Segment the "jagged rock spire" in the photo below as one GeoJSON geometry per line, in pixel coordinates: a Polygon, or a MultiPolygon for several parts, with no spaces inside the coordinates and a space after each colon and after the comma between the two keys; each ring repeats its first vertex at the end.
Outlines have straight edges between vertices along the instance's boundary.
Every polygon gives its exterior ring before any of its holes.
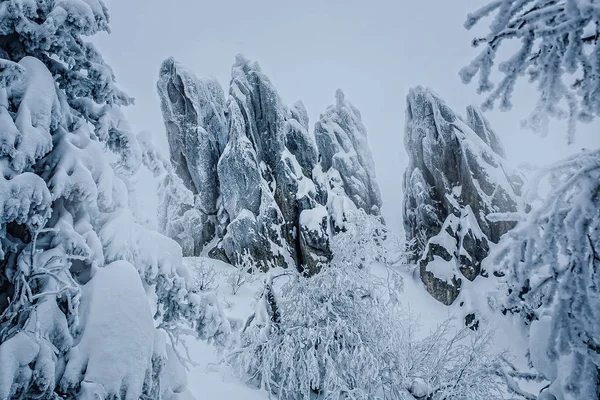
{"type": "Polygon", "coordinates": [[[500,237],[513,226],[505,222],[490,222],[485,218],[489,213],[515,211],[523,180],[519,174],[510,171],[504,160],[504,151],[497,136],[490,128],[481,111],[474,107],[467,108],[467,123],[463,122],[430,88],[417,87],[410,90],[407,99],[405,144],[409,157],[409,165],[404,176],[404,224],[408,245],[410,261],[419,264],[421,278],[431,295],[445,304],[451,304],[459,294],[461,283],[464,278],[471,280],[486,272],[481,270],[481,262],[488,252],[490,242],[497,243],[500,237]]]}
{"type": "Polygon", "coordinates": [[[376,180],[374,164],[368,143],[366,129],[363,124],[359,110],[352,104],[346,100],[343,91],[338,89],[335,94],[336,104],[328,107],[315,126],[315,135],[323,169],[326,172],[333,169],[339,173],[345,193],[357,207],[363,209],[369,214],[379,215],[382,203],[380,191],[376,180]]]}
{"type": "MultiPolygon", "coordinates": [[[[218,209],[219,183],[216,167],[218,160],[227,140],[227,127],[224,91],[216,80],[210,78],[200,79],[170,57],[161,66],[157,85],[169,146],[170,158],[176,173],[181,179],[185,187],[192,192],[194,199],[185,211],[194,210],[194,238],[191,245],[184,246],[184,255],[198,255],[203,246],[213,238],[216,230],[216,217],[218,209]]],[[[182,228],[174,230],[169,229],[170,220],[160,220],[161,230],[165,233],[171,235],[182,244],[182,228]]],[[[166,202],[162,202],[166,207],[177,206],[166,202]]],[[[165,216],[170,212],[163,212],[165,216]]]]}
{"type": "MultiPolygon", "coordinates": [[[[256,262],[264,267],[294,265],[311,273],[317,270],[320,262],[327,262],[331,256],[328,239],[339,226],[346,210],[358,207],[378,216],[381,200],[375,177],[372,157],[367,146],[366,132],[357,109],[344,99],[342,91],[336,92],[336,104],[328,109],[315,128],[315,132],[326,138],[319,143],[309,129],[308,113],[301,101],[288,108],[282,101],[273,85],[257,63],[238,55],[233,66],[229,94],[226,101],[216,81],[199,79],[171,59],[164,61],[158,86],[170,147],[171,160],[177,173],[195,200],[193,206],[207,215],[206,221],[217,226],[212,231],[216,237],[208,254],[233,263],[240,261],[244,252],[248,252],[256,262]],[[341,136],[343,143],[338,142],[336,134],[341,136]],[[340,221],[336,222],[332,215],[336,215],[340,221]]],[[[198,213],[179,207],[181,212],[198,222],[198,213]]],[[[172,230],[175,237],[187,236],[182,232],[172,230]]],[[[198,254],[208,237],[193,251],[198,254]]],[[[170,177],[171,187],[176,180],[170,177]]]]}

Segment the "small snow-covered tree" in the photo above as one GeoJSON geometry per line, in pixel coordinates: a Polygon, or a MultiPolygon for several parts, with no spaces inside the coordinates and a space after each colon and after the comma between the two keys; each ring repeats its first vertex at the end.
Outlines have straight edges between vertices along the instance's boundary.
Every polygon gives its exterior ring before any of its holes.
{"type": "Polygon", "coordinates": [[[337,235],[334,241],[332,241],[332,252],[337,255],[337,262],[341,264],[353,265],[358,262],[361,265],[369,266],[377,262],[387,262],[388,252],[386,242],[390,235],[380,216],[368,215],[363,209],[356,209],[346,212],[345,217],[345,222],[343,234],[337,235]]]}
{"type": "Polygon", "coordinates": [[[379,224],[376,217],[370,222],[359,216],[355,221],[361,221],[361,225],[350,227],[333,238],[334,256],[330,264],[323,266],[319,273],[309,277],[292,271],[276,276],[269,275],[255,312],[247,322],[241,333],[240,344],[227,355],[227,360],[247,381],[262,387],[280,399],[406,399],[423,398],[440,400],[457,398],[475,400],[500,398],[503,379],[498,372],[499,360],[487,354],[491,337],[481,331],[473,332],[466,328],[453,332],[450,323],[443,324],[433,335],[422,340],[414,338],[415,323],[388,292],[390,288],[383,279],[377,277],[369,270],[382,244],[372,236],[379,224]],[[279,276],[289,279],[279,290],[272,284],[279,276]],[[365,237],[371,237],[370,241],[357,240],[365,237]]]}
{"type": "Polygon", "coordinates": [[[407,326],[408,338],[402,350],[406,366],[406,379],[408,391],[415,397],[421,399],[475,399],[480,400],[502,398],[506,391],[506,379],[511,380],[513,374],[508,370],[505,376],[501,371],[509,365],[501,356],[490,352],[490,345],[493,341],[493,332],[483,329],[474,333],[468,327],[454,328],[454,319],[447,319],[439,324],[432,333],[420,339],[416,339],[415,320],[407,326]]]}
{"type": "Polygon", "coordinates": [[[484,49],[471,63],[459,72],[463,82],[468,83],[479,73],[478,92],[491,92],[484,104],[484,108],[491,109],[499,99],[501,108],[508,110],[511,106],[511,98],[517,79],[527,74],[531,82],[537,83],[540,94],[538,105],[526,124],[535,129],[543,132],[547,130],[548,117],[569,118],[569,143],[573,141],[576,121],[588,122],[600,115],[600,63],[597,58],[600,51],[600,14],[597,3],[592,0],[494,0],[468,16],[464,26],[469,30],[485,17],[494,14],[489,32],[485,37],[473,39],[473,46],[485,45],[484,49]],[[521,41],[521,48],[505,61],[499,64],[499,70],[504,77],[495,88],[490,78],[498,50],[511,39],[521,41]]]}
{"type": "Polygon", "coordinates": [[[202,292],[209,291],[213,291],[219,286],[215,284],[217,277],[217,272],[213,265],[209,264],[204,258],[194,257],[191,263],[191,272],[193,276],[193,285],[196,290],[202,292]]]}
{"type": "MultiPolygon", "coordinates": [[[[496,263],[500,272],[505,274],[508,287],[508,296],[504,307],[510,312],[521,314],[523,322],[527,326],[530,339],[529,357],[534,367],[552,383],[547,390],[559,399],[597,399],[600,394],[600,150],[582,152],[539,172],[534,184],[529,190],[529,196],[534,206],[531,212],[523,216],[514,229],[507,234],[488,261],[492,268],[496,263]],[[537,186],[544,182],[552,188],[545,196],[536,198],[537,186]]],[[[494,218],[507,218],[497,214],[494,218]]]]}
{"type": "Polygon", "coordinates": [[[213,299],[191,293],[187,272],[182,264],[181,249],[175,242],[143,227],[132,212],[129,180],[146,158],[119,107],[133,102],[115,86],[114,74],[93,45],[84,41],[82,37],[108,30],[108,12],[102,0],[38,1],[15,1],[0,2],[0,242],[0,399],[27,398],[168,398],[187,389],[175,345],[180,327],[186,325],[196,328],[201,337],[210,338],[228,333],[228,322],[213,299]]]}
{"type": "Polygon", "coordinates": [[[226,274],[226,281],[230,288],[233,295],[237,294],[240,288],[249,283],[254,282],[256,278],[255,275],[258,271],[257,264],[253,258],[249,251],[245,250],[238,265],[236,265],[234,270],[226,274]]]}
{"type": "Polygon", "coordinates": [[[310,399],[317,395],[327,399],[337,399],[341,396],[357,399],[373,398],[381,390],[385,390],[387,398],[401,398],[403,373],[398,353],[393,349],[403,342],[403,331],[398,324],[399,319],[379,305],[376,290],[365,268],[344,268],[327,264],[318,274],[308,278],[295,273],[276,296],[270,281],[266,285],[264,293],[257,305],[257,311],[242,333],[240,347],[229,354],[228,358],[236,370],[250,382],[264,388],[281,399],[310,399]]]}

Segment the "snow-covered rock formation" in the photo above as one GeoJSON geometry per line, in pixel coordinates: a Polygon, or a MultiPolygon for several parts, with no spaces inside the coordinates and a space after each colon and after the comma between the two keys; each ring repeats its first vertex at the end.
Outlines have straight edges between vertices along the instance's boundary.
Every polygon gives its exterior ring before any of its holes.
{"type": "Polygon", "coordinates": [[[449,305],[459,296],[462,279],[474,280],[477,276],[487,274],[481,268],[481,262],[488,254],[490,242],[497,243],[500,237],[513,226],[508,222],[490,222],[486,217],[490,213],[516,211],[516,203],[523,181],[520,175],[510,170],[505,164],[504,151],[498,138],[478,108],[468,107],[466,121],[455,114],[431,89],[416,87],[409,92],[407,99],[405,146],[409,156],[409,164],[404,177],[404,223],[409,252],[409,260],[419,266],[421,279],[431,295],[442,303],[449,305]]]}
{"type": "Polygon", "coordinates": [[[337,90],[336,95],[336,104],[327,108],[326,112],[320,116],[320,120],[315,124],[315,135],[321,159],[323,170],[327,172],[334,170],[338,172],[346,194],[358,208],[362,208],[370,214],[379,215],[382,202],[378,185],[376,181],[374,163],[367,142],[366,130],[362,122],[359,110],[346,100],[342,90],[337,90]]]}
{"type": "MultiPolygon", "coordinates": [[[[343,228],[344,216],[348,210],[360,208],[378,216],[381,202],[364,127],[357,109],[345,100],[341,90],[337,94],[337,104],[328,108],[315,128],[315,134],[310,133],[308,115],[301,101],[290,107],[285,105],[270,81],[257,64],[237,55],[232,71],[232,77],[227,101],[215,80],[199,79],[171,59],[165,61],[161,69],[158,87],[170,148],[170,156],[173,168],[185,187],[179,186],[179,193],[189,193],[188,197],[179,195],[188,205],[183,207],[173,201],[160,201],[165,209],[160,212],[163,232],[182,243],[194,235],[194,246],[188,246],[189,254],[198,254],[203,250],[213,257],[238,264],[243,254],[249,252],[253,260],[263,268],[294,265],[313,273],[321,262],[331,258],[330,239],[332,233],[343,228]],[[200,230],[188,221],[200,221],[200,230]],[[177,218],[184,213],[187,218],[177,218]]],[[[163,198],[173,199],[177,190],[163,190],[163,198]]],[[[176,180],[172,175],[167,177],[171,186],[176,180]]]]}
{"type": "MultiPolygon", "coordinates": [[[[215,236],[218,192],[219,185],[216,168],[217,162],[226,142],[227,132],[225,113],[225,96],[219,83],[214,79],[199,79],[170,57],[162,65],[157,86],[169,144],[170,156],[175,172],[181,179],[184,185],[193,195],[194,200],[187,208],[194,211],[194,225],[196,226],[194,240],[187,245],[183,246],[185,255],[198,254],[203,245],[215,236]]],[[[168,234],[170,219],[161,219],[160,224],[163,231],[168,234]]],[[[177,236],[182,232],[171,232],[171,236],[177,236]]]]}

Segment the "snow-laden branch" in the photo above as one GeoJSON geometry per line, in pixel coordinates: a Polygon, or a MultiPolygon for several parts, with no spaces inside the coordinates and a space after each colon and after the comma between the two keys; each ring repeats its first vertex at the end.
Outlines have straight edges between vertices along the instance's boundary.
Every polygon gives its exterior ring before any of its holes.
{"type": "Polygon", "coordinates": [[[600,13],[597,5],[590,1],[566,0],[553,1],[537,0],[499,0],[491,2],[466,17],[465,28],[471,29],[487,16],[494,15],[488,34],[484,37],[473,39],[473,46],[486,46],[470,64],[461,69],[460,76],[464,83],[470,83],[475,76],[479,75],[478,92],[490,92],[483,107],[490,110],[499,100],[501,109],[508,109],[512,107],[511,97],[518,79],[528,74],[530,82],[537,83],[540,94],[537,106],[525,125],[543,133],[547,132],[548,116],[569,119],[568,142],[573,143],[576,122],[588,122],[600,115],[600,99],[597,94],[600,89],[600,64],[597,60],[597,55],[600,51],[600,13]],[[497,63],[496,56],[503,43],[512,40],[520,40],[521,46],[508,60],[498,63],[498,69],[503,76],[495,88],[491,80],[492,66],[497,63]]]}
{"type": "Polygon", "coordinates": [[[533,186],[529,191],[536,191],[539,182],[546,180],[549,191],[531,211],[523,216],[515,228],[505,236],[488,260],[497,265],[505,275],[509,290],[504,307],[508,311],[520,314],[530,334],[530,358],[534,366],[544,377],[552,382],[548,390],[559,398],[571,399],[594,398],[600,394],[600,388],[597,383],[600,362],[598,356],[600,329],[600,315],[597,307],[600,303],[600,258],[597,253],[600,246],[600,150],[582,152],[539,172],[532,182],[533,186]]]}

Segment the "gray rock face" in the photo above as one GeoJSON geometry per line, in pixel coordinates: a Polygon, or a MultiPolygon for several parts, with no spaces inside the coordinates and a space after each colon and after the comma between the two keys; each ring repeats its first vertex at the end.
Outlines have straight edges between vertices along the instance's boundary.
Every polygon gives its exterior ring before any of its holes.
{"type": "MultiPolygon", "coordinates": [[[[260,190],[261,208],[253,211],[257,219],[262,221],[259,234],[269,246],[262,246],[259,240],[256,245],[271,253],[262,255],[262,259],[268,260],[267,264],[284,265],[291,262],[298,265],[297,243],[298,207],[295,199],[298,187],[298,180],[302,177],[295,174],[286,145],[287,120],[291,114],[281,100],[269,79],[262,72],[258,64],[247,60],[242,56],[238,56],[232,70],[232,78],[230,90],[230,128],[232,133],[237,126],[244,128],[241,133],[249,144],[249,151],[256,156],[259,181],[255,186],[260,190]]],[[[225,187],[231,183],[235,185],[235,180],[244,181],[243,170],[239,170],[242,174],[232,175],[228,182],[221,187],[224,204],[238,202],[238,198],[230,199],[232,195],[237,197],[244,196],[244,192],[225,187]]],[[[238,217],[227,210],[232,220],[238,217]]],[[[250,251],[254,256],[258,251],[250,251]]],[[[235,152],[237,158],[239,153],[235,152]]]]}
{"type": "Polygon", "coordinates": [[[245,134],[245,123],[237,103],[233,102],[229,105],[230,127],[229,141],[218,163],[218,173],[220,180],[220,192],[222,196],[223,207],[230,217],[234,218],[244,210],[248,210],[256,216],[259,212],[261,203],[262,179],[254,147],[245,134]]]}
{"type": "Polygon", "coordinates": [[[161,67],[157,86],[169,144],[170,158],[176,173],[182,179],[184,186],[194,194],[194,206],[202,216],[203,226],[199,231],[204,232],[202,237],[197,240],[198,244],[191,253],[196,254],[201,250],[203,244],[211,240],[215,230],[215,217],[217,213],[217,201],[219,194],[219,185],[216,167],[218,160],[227,140],[227,129],[225,115],[225,100],[223,90],[215,79],[199,79],[171,58],[164,61],[161,67]]]}
{"type": "Polygon", "coordinates": [[[272,255],[268,252],[269,243],[261,231],[261,226],[255,215],[248,210],[243,210],[228,226],[227,232],[221,242],[221,246],[226,256],[226,260],[234,264],[241,262],[241,258],[246,251],[250,254],[253,260],[256,260],[257,264],[265,267],[265,261],[272,259],[272,255]]]}
{"type": "Polygon", "coordinates": [[[489,222],[486,218],[489,213],[516,211],[516,203],[523,181],[519,174],[511,172],[504,162],[504,151],[498,138],[490,128],[481,111],[474,107],[468,107],[466,123],[459,117],[430,89],[418,87],[410,90],[407,101],[405,144],[409,157],[409,165],[404,176],[404,222],[411,262],[418,264],[422,280],[432,296],[445,304],[452,304],[459,294],[462,279],[473,280],[486,272],[481,270],[481,261],[487,256],[490,242],[496,243],[512,226],[509,222],[489,222]]]}
{"type": "Polygon", "coordinates": [[[289,117],[286,122],[286,147],[296,159],[302,169],[302,173],[308,177],[312,177],[312,170],[318,161],[318,151],[314,136],[309,132],[308,127],[309,122],[307,113],[303,103],[297,102],[290,109],[289,117]]]}
{"type": "Polygon", "coordinates": [[[287,110],[269,79],[262,72],[258,63],[249,61],[239,54],[232,69],[232,75],[230,91],[230,98],[238,104],[246,124],[246,135],[254,146],[258,159],[262,161],[273,171],[278,163],[285,146],[285,137],[284,133],[287,110]]]}
{"type": "Polygon", "coordinates": [[[366,130],[361,120],[360,111],[346,100],[342,90],[337,90],[336,95],[336,104],[329,107],[321,116],[315,127],[315,135],[323,169],[326,172],[334,168],[338,173],[343,183],[344,191],[356,206],[363,209],[369,214],[379,215],[382,202],[379,188],[376,181],[374,163],[368,146],[366,130]]]}
{"type": "Polygon", "coordinates": [[[505,151],[496,134],[492,130],[489,123],[485,118],[481,110],[474,106],[467,106],[467,123],[472,130],[487,144],[489,145],[494,152],[502,157],[506,157],[505,151]]]}
{"type": "MultiPolygon", "coordinates": [[[[310,274],[319,270],[319,264],[331,259],[330,240],[333,222],[330,214],[337,209],[333,203],[362,208],[377,215],[381,202],[374,174],[373,162],[366,143],[366,133],[358,111],[338,93],[338,105],[331,108],[322,119],[324,124],[342,133],[343,145],[338,142],[321,146],[328,155],[328,173],[323,173],[319,160],[319,149],[315,136],[309,132],[309,118],[301,101],[288,108],[282,101],[272,84],[256,63],[237,55],[233,68],[228,100],[224,100],[223,92],[214,80],[200,80],[172,60],[164,61],[158,85],[174,168],[186,187],[195,195],[199,210],[210,216],[214,222],[216,239],[208,250],[210,256],[237,264],[246,251],[263,268],[292,265],[310,274]],[[333,186],[331,176],[338,177],[333,186]]],[[[188,238],[180,233],[185,230],[180,224],[170,230],[188,238]]],[[[187,227],[197,235],[198,227],[187,227]]],[[[192,221],[205,221],[198,216],[192,221]]]]}

